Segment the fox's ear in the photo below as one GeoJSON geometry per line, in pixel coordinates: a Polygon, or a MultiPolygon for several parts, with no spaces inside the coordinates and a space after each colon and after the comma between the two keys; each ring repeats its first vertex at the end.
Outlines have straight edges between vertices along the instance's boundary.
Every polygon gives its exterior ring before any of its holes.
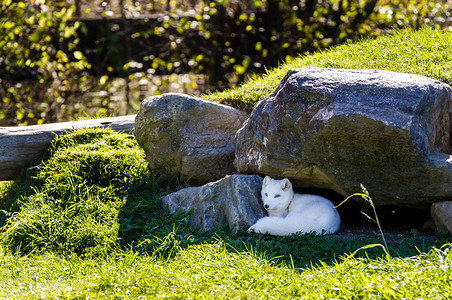
{"type": "Polygon", "coordinates": [[[263,185],[265,186],[269,184],[271,180],[272,179],[268,176],[265,176],[265,177],[263,181],[263,185]]]}
{"type": "Polygon", "coordinates": [[[283,191],[287,191],[291,189],[292,187],[292,185],[290,181],[288,180],[290,179],[284,178],[285,179],[281,180],[280,186],[283,191]]]}

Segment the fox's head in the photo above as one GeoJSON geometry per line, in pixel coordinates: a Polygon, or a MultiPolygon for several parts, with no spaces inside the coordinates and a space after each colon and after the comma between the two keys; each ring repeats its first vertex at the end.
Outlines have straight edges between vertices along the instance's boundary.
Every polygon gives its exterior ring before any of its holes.
{"type": "Polygon", "coordinates": [[[294,194],[291,182],[287,179],[277,180],[273,179],[268,176],[266,176],[263,181],[261,194],[264,207],[267,211],[270,216],[280,216],[286,213],[294,194]]]}

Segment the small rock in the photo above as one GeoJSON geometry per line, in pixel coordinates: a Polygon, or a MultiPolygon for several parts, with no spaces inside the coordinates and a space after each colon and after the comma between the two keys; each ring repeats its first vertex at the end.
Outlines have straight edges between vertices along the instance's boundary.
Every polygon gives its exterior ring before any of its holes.
{"type": "Polygon", "coordinates": [[[163,205],[168,207],[169,211],[173,213],[181,210],[186,212],[193,211],[190,220],[192,226],[202,231],[206,231],[223,224],[227,222],[233,234],[244,232],[259,219],[266,215],[265,211],[262,206],[260,192],[262,184],[262,177],[255,175],[232,175],[224,178],[216,182],[210,183],[200,187],[193,187],[185,188],[176,192],[166,196],[162,199],[163,205]]]}
{"type": "Polygon", "coordinates": [[[445,231],[450,233],[451,235],[452,233],[452,201],[445,201],[441,202],[433,203],[431,207],[431,215],[435,223],[437,232],[441,233],[445,231]]]}
{"type": "Polygon", "coordinates": [[[422,227],[422,231],[434,232],[432,233],[436,234],[438,233],[438,229],[436,224],[432,217],[430,219],[425,222],[422,227]]]}

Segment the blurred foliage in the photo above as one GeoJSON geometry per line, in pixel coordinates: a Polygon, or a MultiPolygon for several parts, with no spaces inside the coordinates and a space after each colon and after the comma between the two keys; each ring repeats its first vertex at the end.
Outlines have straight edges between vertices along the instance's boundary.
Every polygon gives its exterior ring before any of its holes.
{"type": "Polygon", "coordinates": [[[79,41],[76,32],[80,25],[77,21],[70,26],[66,26],[71,17],[74,10],[54,6],[51,1],[39,0],[27,2],[6,0],[2,0],[0,11],[0,82],[1,86],[0,95],[2,103],[0,110],[0,119],[13,119],[15,123],[41,123],[45,121],[54,121],[60,118],[62,114],[71,114],[73,109],[69,103],[75,103],[84,94],[83,86],[86,79],[84,71],[90,67],[82,52],[75,49],[79,41]]]}
{"type": "MultiPolygon", "coordinates": [[[[173,9],[164,15],[145,15],[149,6],[136,8],[128,13],[135,16],[141,14],[138,25],[136,19],[121,20],[118,10],[111,5],[106,7],[106,13],[111,16],[110,30],[103,32],[112,45],[94,65],[99,73],[105,73],[109,66],[114,72],[137,73],[135,77],[176,73],[187,73],[208,74],[210,89],[222,89],[243,81],[253,73],[261,74],[268,68],[273,67],[302,53],[322,50],[334,45],[355,41],[362,37],[377,36],[384,33],[389,33],[396,28],[419,28],[426,26],[452,30],[451,18],[452,5],[447,2],[394,0],[336,0],[332,1],[318,0],[295,1],[291,0],[242,1],[227,0],[223,1],[198,1],[196,5],[173,4],[173,9]]],[[[151,11],[155,11],[155,6],[151,6],[151,11]]]]}
{"type": "Polygon", "coordinates": [[[420,28],[424,26],[452,30],[451,20],[452,6],[448,1],[418,0],[286,0],[242,1],[232,0],[210,1],[174,1],[83,0],[65,1],[37,0],[27,2],[1,0],[0,19],[0,125],[23,125],[74,119],[86,115],[117,115],[135,112],[139,103],[145,96],[170,91],[195,93],[206,92],[208,88],[221,90],[244,81],[251,75],[264,73],[266,69],[290,60],[302,53],[322,50],[341,43],[355,41],[362,37],[372,37],[391,32],[396,28],[420,28]],[[189,80],[173,74],[195,74],[189,80]]]}

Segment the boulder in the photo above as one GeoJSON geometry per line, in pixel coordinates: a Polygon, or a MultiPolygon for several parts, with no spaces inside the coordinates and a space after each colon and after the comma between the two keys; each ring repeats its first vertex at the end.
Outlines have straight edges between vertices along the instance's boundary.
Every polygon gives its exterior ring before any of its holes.
{"type": "Polygon", "coordinates": [[[216,182],[210,183],[200,187],[188,187],[166,196],[162,199],[163,205],[168,207],[169,211],[172,213],[179,211],[187,212],[192,211],[190,219],[191,224],[196,228],[202,231],[206,231],[223,224],[227,222],[233,234],[244,232],[259,219],[266,215],[265,211],[262,206],[260,194],[262,183],[262,177],[255,175],[232,175],[224,178],[216,182]]]}
{"type": "Polygon", "coordinates": [[[140,108],[135,120],[135,134],[138,144],[144,149],[148,163],[153,170],[174,174],[181,174],[183,178],[198,183],[204,183],[217,180],[228,174],[236,173],[234,166],[235,141],[234,137],[237,131],[248,117],[246,113],[228,106],[218,104],[185,95],[173,93],[149,97],[142,101],[140,108]]]}
{"type": "Polygon", "coordinates": [[[416,75],[374,70],[345,70],[308,67],[289,71],[272,93],[256,105],[249,119],[237,133],[236,168],[241,173],[265,174],[277,178],[288,177],[296,187],[315,187],[331,189],[345,196],[361,191],[360,183],[366,187],[376,205],[396,205],[427,208],[434,202],[452,199],[452,161],[450,139],[450,124],[452,89],[439,81],[416,75]]]}
{"type": "Polygon", "coordinates": [[[449,232],[449,234],[452,234],[452,201],[442,201],[444,202],[439,202],[432,204],[430,212],[436,226],[436,228],[435,228],[437,232],[449,232]]]}

